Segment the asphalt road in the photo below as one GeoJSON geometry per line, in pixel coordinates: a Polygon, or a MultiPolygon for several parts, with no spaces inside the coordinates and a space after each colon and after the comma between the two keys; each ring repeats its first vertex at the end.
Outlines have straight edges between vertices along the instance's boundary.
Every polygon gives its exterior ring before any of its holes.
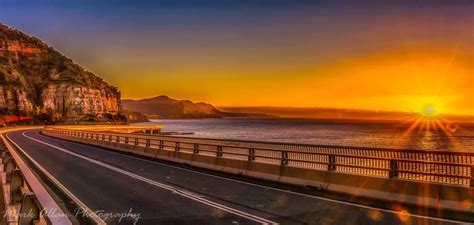
{"type": "Polygon", "coordinates": [[[397,224],[459,224],[450,221],[378,209],[355,204],[336,201],[247,182],[205,173],[191,169],[179,167],[153,160],[149,160],[63,140],[52,138],[39,134],[39,130],[11,132],[7,136],[55,178],[85,205],[108,224],[177,224],[270,224],[274,223],[285,224],[312,224],[325,225],[336,224],[359,225],[382,224],[386,225],[397,224]]]}

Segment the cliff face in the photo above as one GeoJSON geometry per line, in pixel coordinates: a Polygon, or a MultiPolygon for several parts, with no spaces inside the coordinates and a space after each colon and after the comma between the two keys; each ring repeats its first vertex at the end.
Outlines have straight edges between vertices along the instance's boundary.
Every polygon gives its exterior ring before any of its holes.
{"type": "Polygon", "coordinates": [[[21,114],[56,121],[87,120],[115,120],[120,118],[120,92],[115,88],[90,72],[85,70],[63,55],[39,40],[0,24],[0,114],[21,114]]]}

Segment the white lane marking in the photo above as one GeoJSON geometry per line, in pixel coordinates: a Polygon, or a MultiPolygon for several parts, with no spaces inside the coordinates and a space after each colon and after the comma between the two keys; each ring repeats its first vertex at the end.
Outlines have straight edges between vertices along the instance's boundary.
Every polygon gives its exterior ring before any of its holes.
{"type": "Polygon", "coordinates": [[[47,143],[24,134],[27,132],[23,132],[22,135],[27,138],[36,142],[46,145],[50,147],[85,160],[108,169],[112,170],[136,179],[147,183],[160,188],[167,190],[184,197],[204,204],[227,212],[265,225],[270,224],[279,224],[264,218],[241,211],[218,203],[209,200],[199,196],[191,192],[179,189],[172,186],[155,181],[132,173],[113,166],[99,161],[94,159],[90,158],[84,156],[60,147],[47,143]]]}
{"type": "MultiPolygon", "coordinates": [[[[57,140],[65,141],[79,145],[109,153],[137,160],[180,170],[202,175],[220,179],[248,185],[290,194],[297,195],[320,200],[351,206],[372,210],[376,210],[392,214],[404,215],[416,218],[434,220],[432,221],[446,222],[458,224],[465,224],[469,225],[470,223],[440,218],[413,214],[393,210],[378,208],[360,204],[331,199],[297,192],[285,190],[268,186],[252,183],[247,182],[230,178],[223,177],[192,170],[167,164],[141,158],[127,155],[110,151],[105,150],[97,147],[76,142],[69,141],[56,138],[52,138],[44,135],[40,135],[38,130],[36,134],[50,139],[57,140]]],[[[34,132],[33,130],[28,132],[34,132]]]]}
{"type": "Polygon", "coordinates": [[[106,225],[105,221],[102,220],[94,211],[89,208],[81,201],[71,192],[58,180],[36,161],[23,149],[9,137],[9,133],[6,136],[8,140],[16,146],[33,164],[44,174],[59,188],[70,198],[80,206],[87,214],[91,216],[91,217],[94,221],[95,222],[100,225],[106,225]]]}

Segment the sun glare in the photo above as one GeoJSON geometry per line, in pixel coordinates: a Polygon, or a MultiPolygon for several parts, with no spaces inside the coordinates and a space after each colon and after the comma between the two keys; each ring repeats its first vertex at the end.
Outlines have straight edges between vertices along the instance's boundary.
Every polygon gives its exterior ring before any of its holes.
{"type": "Polygon", "coordinates": [[[412,98],[411,101],[413,105],[413,112],[417,112],[420,117],[426,119],[433,119],[441,117],[446,111],[446,106],[448,101],[446,98],[442,98],[438,96],[418,96],[412,98]]]}
{"type": "Polygon", "coordinates": [[[421,115],[426,118],[432,118],[437,117],[438,113],[438,109],[434,105],[430,104],[427,104],[423,106],[421,111],[421,115]]]}

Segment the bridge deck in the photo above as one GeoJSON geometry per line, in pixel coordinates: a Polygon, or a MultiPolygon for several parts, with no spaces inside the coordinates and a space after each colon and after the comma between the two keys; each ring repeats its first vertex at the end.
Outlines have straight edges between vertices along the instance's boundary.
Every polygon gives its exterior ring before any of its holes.
{"type": "MultiPolygon", "coordinates": [[[[261,224],[272,222],[287,224],[400,224],[404,223],[417,224],[452,224],[450,221],[406,214],[399,214],[389,211],[335,201],[239,181],[182,168],[108,151],[98,148],[43,136],[36,131],[22,131],[11,133],[7,136],[56,178],[71,192],[93,211],[102,210],[115,213],[132,211],[140,214],[139,224],[261,224]]],[[[131,224],[133,219],[125,217],[121,224],[131,224]]],[[[105,221],[111,223],[119,223],[118,218],[105,221]]]]}

